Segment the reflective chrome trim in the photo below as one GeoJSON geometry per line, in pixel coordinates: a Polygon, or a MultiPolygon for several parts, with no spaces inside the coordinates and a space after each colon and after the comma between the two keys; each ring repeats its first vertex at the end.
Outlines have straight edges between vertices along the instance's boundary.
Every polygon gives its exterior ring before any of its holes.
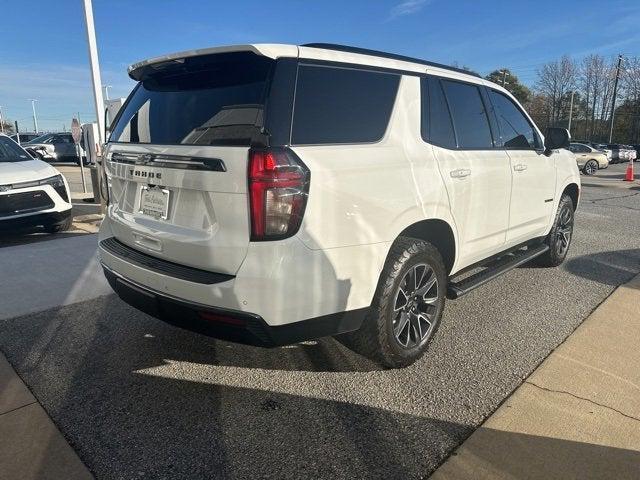
{"type": "Polygon", "coordinates": [[[115,152],[109,157],[111,162],[128,164],[142,166],[147,166],[180,169],[213,171],[226,172],[226,167],[223,161],[219,158],[197,157],[163,154],[154,154],[150,153],[140,154],[124,152],[115,152]]]}

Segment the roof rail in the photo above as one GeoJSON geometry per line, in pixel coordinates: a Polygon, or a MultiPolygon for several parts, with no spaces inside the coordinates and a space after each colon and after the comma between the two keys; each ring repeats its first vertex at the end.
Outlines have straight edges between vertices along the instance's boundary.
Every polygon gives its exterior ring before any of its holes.
{"type": "Polygon", "coordinates": [[[397,60],[420,64],[438,68],[444,69],[477,77],[482,78],[479,74],[471,71],[446,65],[428,61],[412,57],[375,50],[330,43],[307,43],[300,46],[354,53],[368,55],[397,60]]]}

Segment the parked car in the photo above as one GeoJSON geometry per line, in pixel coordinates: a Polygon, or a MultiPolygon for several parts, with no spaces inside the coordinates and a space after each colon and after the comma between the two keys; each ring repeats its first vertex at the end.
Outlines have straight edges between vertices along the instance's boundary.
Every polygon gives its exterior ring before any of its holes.
{"type": "Polygon", "coordinates": [[[120,297],[135,307],[177,325],[211,335],[261,346],[280,345],[335,334],[351,347],[389,367],[401,367],[416,361],[425,351],[440,322],[446,298],[455,299],[516,266],[532,260],[553,267],[564,261],[572,238],[574,212],[579,201],[580,177],[565,129],[549,129],[544,137],[514,97],[505,89],[468,72],[412,58],[357,48],[324,44],[220,47],[174,54],[134,64],[128,74],[138,83],[113,125],[104,156],[109,191],[108,212],[99,231],[99,257],[108,280],[120,297]],[[483,267],[469,277],[469,269],[483,267]]]}
{"type": "Polygon", "coordinates": [[[638,161],[636,160],[640,159],[640,144],[634,144],[633,147],[636,153],[636,157],[635,157],[634,161],[638,161]]]}
{"type": "Polygon", "coordinates": [[[32,227],[41,226],[47,231],[52,233],[66,230],[70,227],[72,220],[69,188],[65,179],[57,170],[45,162],[33,158],[14,141],[5,135],[0,134],[0,231],[11,231],[23,227],[32,227]]]}
{"type": "MultiPolygon", "coordinates": [[[[36,158],[46,161],[72,161],[79,164],[78,150],[71,134],[72,133],[51,133],[45,134],[23,145],[26,150],[36,158]]],[[[83,151],[80,150],[83,160],[86,165],[86,158],[83,151]]]]}
{"type": "Polygon", "coordinates": [[[627,160],[630,160],[635,161],[637,158],[637,152],[634,146],[628,145],[621,146],[625,149],[626,153],[627,160]]]}
{"type": "Polygon", "coordinates": [[[606,153],[603,152],[588,145],[581,143],[575,143],[571,142],[569,149],[575,155],[578,167],[585,175],[594,175],[597,171],[599,169],[607,168],[609,164],[606,153]]]}
{"type": "Polygon", "coordinates": [[[19,137],[19,143],[22,144],[30,141],[42,135],[40,133],[24,132],[25,133],[21,132],[18,134],[14,134],[10,135],[10,138],[15,141],[18,142],[18,135],[19,137]]]}
{"type": "Polygon", "coordinates": [[[623,145],[617,144],[607,144],[606,147],[612,150],[612,159],[611,163],[619,163],[627,161],[633,157],[633,151],[634,151],[631,147],[623,145]]]}
{"type": "Polygon", "coordinates": [[[585,143],[595,149],[603,152],[606,154],[609,164],[613,163],[613,153],[611,149],[607,148],[606,144],[598,144],[594,142],[576,142],[579,143],[585,143]]]}

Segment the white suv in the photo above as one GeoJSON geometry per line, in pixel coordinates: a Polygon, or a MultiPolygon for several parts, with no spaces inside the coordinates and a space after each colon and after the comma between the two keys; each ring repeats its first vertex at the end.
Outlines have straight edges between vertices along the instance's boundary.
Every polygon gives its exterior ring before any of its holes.
{"type": "Polygon", "coordinates": [[[41,227],[49,233],[54,233],[69,229],[73,220],[69,189],[66,179],[59,171],[43,161],[33,158],[20,146],[8,136],[0,134],[0,235],[24,228],[41,227]]]}
{"type": "Polygon", "coordinates": [[[171,323],[223,338],[269,347],[337,334],[355,349],[390,367],[406,366],[422,355],[439,324],[446,296],[452,299],[533,258],[546,265],[559,265],[567,255],[580,188],[579,171],[570,151],[568,131],[551,128],[545,139],[515,99],[504,89],[468,72],[398,55],[336,45],[248,45],[181,52],[130,66],[129,75],[139,82],[113,124],[105,155],[109,200],[108,214],[100,230],[99,257],[112,287],[126,302],[171,323]],[[470,277],[468,269],[483,268],[470,277]]]}

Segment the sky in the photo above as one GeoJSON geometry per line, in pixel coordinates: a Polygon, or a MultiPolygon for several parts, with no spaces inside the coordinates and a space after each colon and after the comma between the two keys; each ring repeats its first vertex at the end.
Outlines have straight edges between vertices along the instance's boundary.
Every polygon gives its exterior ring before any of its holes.
{"type": "MultiPolygon", "coordinates": [[[[609,57],[619,54],[640,55],[640,0],[594,1],[590,0],[486,1],[422,0],[269,0],[206,1],[202,0],[94,0],[93,5],[103,85],[110,85],[109,97],[126,97],[135,84],[126,75],[127,66],[139,60],[172,52],[220,45],[254,43],[338,43],[381,50],[448,64],[455,62],[485,75],[496,68],[509,67],[525,84],[533,85],[539,66],[567,54],[578,59],[593,52],[609,57]]],[[[33,130],[30,98],[35,98],[39,130],[68,130],[72,116],[79,115],[82,122],[95,120],[92,95],[82,0],[31,0],[25,3],[2,0],[0,4],[0,105],[5,118],[19,121],[21,131],[33,130]]]]}

